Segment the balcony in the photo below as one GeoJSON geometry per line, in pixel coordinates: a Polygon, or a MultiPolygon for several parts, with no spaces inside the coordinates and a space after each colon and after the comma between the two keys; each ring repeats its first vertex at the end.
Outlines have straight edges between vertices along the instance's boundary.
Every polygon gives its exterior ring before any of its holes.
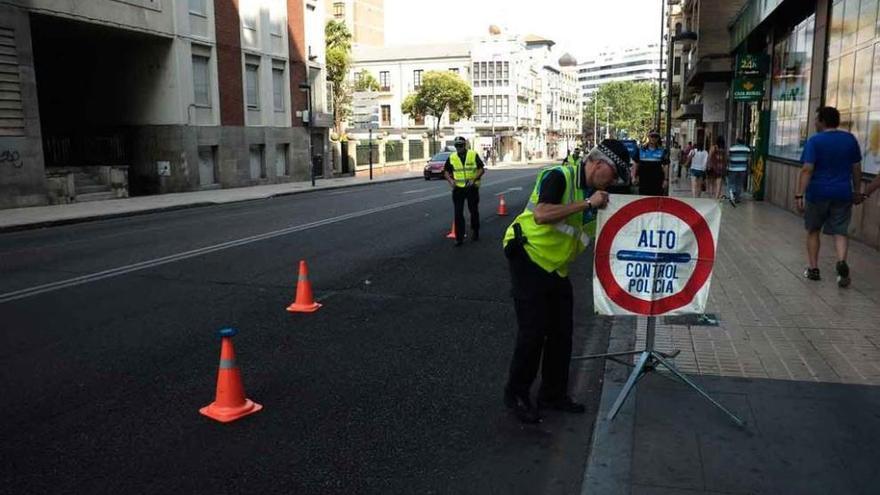
{"type": "Polygon", "coordinates": [[[728,82],[731,78],[734,59],[729,55],[711,55],[699,59],[696,64],[686,75],[686,85],[689,87],[699,87],[708,82],[728,82]]]}

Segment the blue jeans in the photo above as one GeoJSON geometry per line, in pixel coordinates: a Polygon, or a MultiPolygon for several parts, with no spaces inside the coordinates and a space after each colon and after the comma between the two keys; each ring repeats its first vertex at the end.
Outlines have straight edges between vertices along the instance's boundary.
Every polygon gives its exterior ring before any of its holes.
{"type": "Polygon", "coordinates": [[[728,171],[727,181],[730,197],[736,200],[740,200],[742,195],[745,180],[747,172],[745,171],[728,171]]]}

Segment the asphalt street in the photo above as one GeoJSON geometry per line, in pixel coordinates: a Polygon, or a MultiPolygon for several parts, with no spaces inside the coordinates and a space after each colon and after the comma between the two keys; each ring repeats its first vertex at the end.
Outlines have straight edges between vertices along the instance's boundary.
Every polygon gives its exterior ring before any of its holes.
{"type": "MultiPolygon", "coordinates": [[[[589,407],[586,415],[549,414],[540,426],[522,426],[502,407],[501,396],[516,331],[506,263],[499,243],[511,217],[496,217],[497,193],[504,191],[511,214],[523,210],[537,169],[491,170],[481,190],[482,240],[456,248],[444,236],[451,225],[452,205],[446,182],[412,180],[117,219],[0,235],[0,493],[577,493],[580,487],[601,386],[601,363],[579,362],[572,369],[572,393],[589,407]],[[213,399],[219,353],[218,328],[237,327],[236,352],[248,396],[265,407],[261,412],[229,424],[215,423],[197,412],[213,399]],[[316,296],[325,306],[315,314],[290,314],[284,310],[294,297],[298,263],[306,259],[316,296]]],[[[576,294],[574,353],[605,351],[610,324],[591,315],[590,254],[581,257],[572,273],[576,294]]]]}

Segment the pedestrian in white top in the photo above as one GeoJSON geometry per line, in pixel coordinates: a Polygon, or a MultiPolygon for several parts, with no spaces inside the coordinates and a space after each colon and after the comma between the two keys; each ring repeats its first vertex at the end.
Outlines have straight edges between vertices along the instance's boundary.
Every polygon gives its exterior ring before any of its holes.
{"type": "Polygon", "coordinates": [[[670,161],[672,169],[672,182],[677,183],[680,176],[680,166],[682,151],[680,146],[675,140],[671,147],[669,152],[670,156],[670,161]]]}
{"type": "Polygon", "coordinates": [[[705,149],[703,142],[698,141],[697,145],[689,154],[688,159],[690,166],[692,193],[693,198],[699,198],[702,191],[704,181],[706,177],[706,170],[709,154],[705,149]]]}

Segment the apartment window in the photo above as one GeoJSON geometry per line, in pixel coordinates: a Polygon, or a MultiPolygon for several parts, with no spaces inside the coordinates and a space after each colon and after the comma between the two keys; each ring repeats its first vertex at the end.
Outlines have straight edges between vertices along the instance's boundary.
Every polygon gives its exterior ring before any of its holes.
{"type": "Polygon", "coordinates": [[[259,65],[255,62],[248,62],[245,67],[246,103],[248,109],[259,109],[259,65]]]}
{"type": "Polygon", "coordinates": [[[479,102],[480,104],[479,96],[475,96],[473,97],[474,101],[474,111],[478,116],[480,113],[480,109],[479,102]]]}
{"type": "Polygon", "coordinates": [[[677,75],[676,76],[680,75],[681,71],[681,57],[677,55],[674,59],[673,68],[673,75],[677,75]]]}
{"type": "Polygon", "coordinates": [[[242,17],[242,27],[247,30],[256,31],[257,29],[257,17],[255,13],[245,13],[242,17]]]}
{"type": "Polygon", "coordinates": [[[345,18],[345,2],[334,2],[333,7],[333,14],[336,19],[345,18]]]}
{"type": "Polygon", "coordinates": [[[207,9],[206,0],[188,0],[189,8],[189,13],[199,15],[205,17],[207,16],[207,9]]]}
{"type": "Polygon", "coordinates": [[[333,113],[334,104],[333,103],[334,94],[333,89],[333,85],[331,82],[327,82],[325,87],[326,95],[326,108],[328,113],[333,113]]]}
{"type": "Polygon", "coordinates": [[[194,105],[207,107],[211,106],[210,74],[209,57],[210,49],[206,48],[193,46],[192,63],[193,78],[194,98],[194,105]]]}
{"type": "Polygon", "coordinates": [[[449,71],[454,74],[458,75],[459,73],[459,68],[450,68],[449,71]]]}
{"type": "Polygon", "coordinates": [[[390,105],[381,105],[381,124],[384,126],[391,126],[391,109],[390,105]]]}
{"type": "Polygon", "coordinates": [[[284,96],[285,80],[285,69],[283,61],[273,61],[272,79],[273,81],[273,103],[275,111],[281,112],[285,111],[285,100],[284,96]]]}
{"type": "Polygon", "coordinates": [[[379,82],[380,86],[383,91],[388,91],[390,88],[390,71],[380,71],[379,76],[379,82]]]}
{"type": "Polygon", "coordinates": [[[771,109],[769,151],[772,155],[793,160],[799,160],[805,142],[810,132],[808,128],[809,110],[810,75],[812,66],[812,51],[815,16],[813,15],[796,26],[785,36],[780,36],[774,47],[771,92],[771,109]]]}
{"type": "Polygon", "coordinates": [[[414,86],[415,88],[419,88],[422,84],[422,80],[423,70],[414,70],[413,73],[414,86]]]}

